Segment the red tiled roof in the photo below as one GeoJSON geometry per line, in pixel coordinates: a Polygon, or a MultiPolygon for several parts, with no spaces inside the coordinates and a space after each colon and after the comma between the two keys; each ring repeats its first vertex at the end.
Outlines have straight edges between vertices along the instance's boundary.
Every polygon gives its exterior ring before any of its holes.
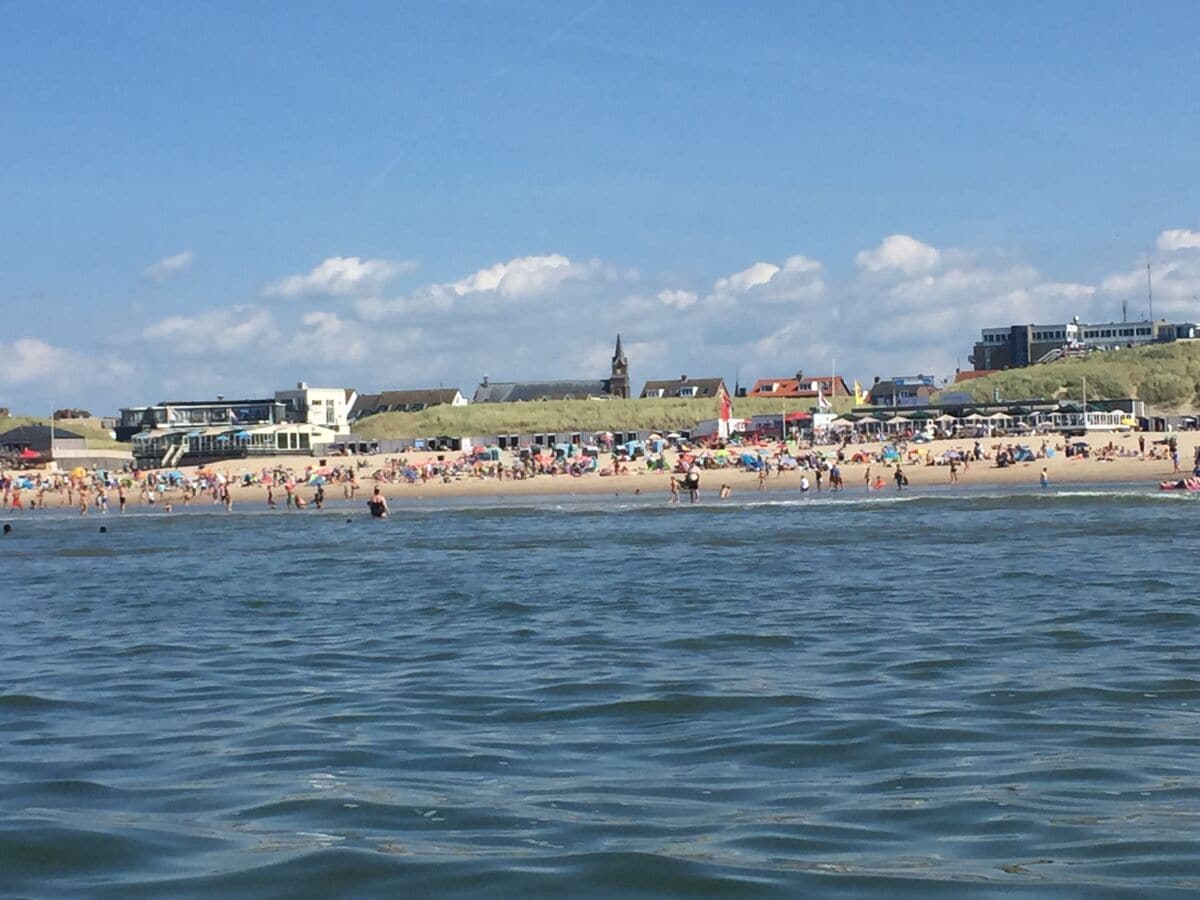
{"type": "Polygon", "coordinates": [[[994,374],[1001,370],[969,370],[957,372],[955,379],[955,383],[959,383],[994,374]]]}
{"type": "Polygon", "coordinates": [[[848,396],[851,392],[841,376],[831,376],[805,376],[800,382],[795,378],[771,378],[758,380],[749,392],[749,396],[764,396],[786,398],[815,398],[818,392],[813,390],[808,386],[815,381],[821,384],[825,392],[830,396],[837,394],[848,396]],[[779,385],[776,390],[762,390],[774,385],[779,385]]]}

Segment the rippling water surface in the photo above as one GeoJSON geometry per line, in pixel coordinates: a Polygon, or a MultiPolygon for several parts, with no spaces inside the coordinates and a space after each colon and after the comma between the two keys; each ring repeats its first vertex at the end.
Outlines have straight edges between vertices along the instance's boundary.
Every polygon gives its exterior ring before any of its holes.
{"type": "Polygon", "coordinates": [[[391,520],[371,521],[358,510],[217,514],[206,507],[171,516],[96,517],[26,514],[0,543],[0,894],[7,896],[510,896],[1167,897],[1200,894],[1200,614],[1196,586],[1196,502],[1133,491],[717,504],[668,509],[655,500],[608,498],[399,508],[391,520]]]}

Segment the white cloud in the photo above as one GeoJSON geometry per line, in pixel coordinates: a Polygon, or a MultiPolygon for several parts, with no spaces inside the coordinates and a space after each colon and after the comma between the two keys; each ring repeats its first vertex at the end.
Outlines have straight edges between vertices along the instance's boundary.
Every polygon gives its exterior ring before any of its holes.
{"type": "Polygon", "coordinates": [[[133,374],[134,366],[126,360],[116,357],[88,354],[73,349],[54,346],[38,338],[21,337],[8,344],[0,342],[0,384],[53,388],[55,392],[54,402],[62,403],[63,398],[73,398],[83,391],[118,383],[133,374]]]}
{"type": "Polygon", "coordinates": [[[189,270],[195,259],[195,253],[191,250],[185,250],[179,253],[165,257],[146,267],[143,272],[144,277],[155,282],[164,282],[189,270]]]}
{"type": "Polygon", "coordinates": [[[363,259],[355,257],[328,257],[306,274],[292,275],[268,286],[263,291],[264,295],[293,298],[309,295],[342,296],[360,296],[373,294],[400,274],[415,270],[417,264],[412,261],[393,261],[378,259],[363,259]]]}
{"type": "Polygon", "coordinates": [[[447,286],[457,297],[482,292],[495,292],[505,297],[514,298],[542,295],[556,289],[568,280],[585,278],[596,271],[596,263],[575,264],[565,256],[555,254],[544,256],[526,256],[495,264],[447,286]]]}
{"type": "Polygon", "coordinates": [[[713,291],[718,294],[743,293],[757,286],[767,283],[780,271],[780,267],[770,263],[759,261],[741,271],[715,281],[713,291]]]}
{"type": "Polygon", "coordinates": [[[656,297],[661,303],[669,307],[681,310],[694,305],[698,300],[698,295],[691,291],[675,289],[677,290],[664,290],[659,292],[656,297]]]}
{"type": "Polygon", "coordinates": [[[331,311],[312,311],[303,316],[301,322],[302,328],[291,337],[283,354],[284,358],[303,361],[310,366],[316,360],[355,362],[367,356],[368,342],[361,326],[357,323],[347,322],[331,311]]]}
{"type": "MultiPolygon", "coordinates": [[[[894,234],[852,258],[858,263],[844,276],[831,276],[822,261],[798,254],[759,261],[714,281],[710,291],[687,290],[677,274],[628,272],[596,259],[577,261],[560,254],[521,256],[395,296],[353,288],[354,305],[287,315],[268,305],[203,310],[149,324],[140,332],[133,355],[145,380],[111,397],[112,405],[159,399],[163,390],[180,395],[267,390],[297,381],[350,385],[365,389],[451,385],[469,392],[485,371],[496,380],[606,375],[615,332],[622,331],[636,390],[647,378],[741,374],[743,382],[797,371],[824,373],[830,368],[862,381],[907,371],[949,375],[965,361],[982,327],[1024,322],[1119,319],[1121,302],[1145,297],[1145,269],[1135,264],[1088,283],[1052,276],[1002,251],[931,247],[894,234]]],[[[91,371],[106,361],[29,338],[0,347],[0,381],[23,384],[23,396],[34,396],[42,383],[92,384],[91,371]]],[[[1200,317],[1200,254],[1171,250],[1153,260],[1155,313],[1178,321],[1200,317]]],[[[60,405],[92,402],[54,387],[42,392],[60,405]]]]}
{"type": "Polygon", "coordinates": [[[38,338],[24,337],[16,340],[8,345],[0,344],[0,380],[10,383],[21,383],[34,382],[61,374],[71,363],[73,356],[71,351],[53,346],[38,338]]]}
{"type": "Polygon", "coordinates": [[[572,287],[577,291],[586,287],[597,288],[608,283],[636,281],[637,271],[621,271],[595,260],[575,262],[559,254],[519,257],[481,269],[457,281],[432,284],[407,295],[392,298],[366,297],[355,302],[355,311],[366,320],[377,321],[390,317],[446,313],[469,300],[473,316],[510,308],[504,301],[557,296],[572,287]]]}
{"type": "Polygon", "coordinates": [[[220,354],[245,350],[254,346],[265,345],[279,333],[271,312],[260,308],[243,306],[226,309],[216,309],[192,316],[171,316],[145,327],[142,332],[142,337],[151,342],[151,346],[167,356],[174,353],[187,354],[220,354]]]}
{"type": "Polygon", "coordinates": [[[862,269],[869,272],[885,272],[891,270],[897,270],[910,275],[931,271],[937,267],[941,258],[939,250],[907,235],[897,234],[886,237],[876,249],[860,251],[855,257],[856,264],[862,269]]]}
{"type": "Polygon", "coordinates": [[[1165,253],[1183,250],[1193,250],[1200,249],[1200,233],[1189,229],[1168,229],[1160,233],[1157,239],[1157,245],[1159,250],[1165,253]]]}

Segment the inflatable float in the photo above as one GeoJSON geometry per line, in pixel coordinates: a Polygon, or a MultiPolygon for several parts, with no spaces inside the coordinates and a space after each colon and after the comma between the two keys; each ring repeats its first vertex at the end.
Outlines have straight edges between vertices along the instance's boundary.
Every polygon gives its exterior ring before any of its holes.
{"type": "Polygon", "coordinates": [[[1193,492],[1200,491],[1200,477],[1193,476],[1176,481],[1164,481],[1159,483],[1159,490],[1174,490],[1189,491],[1193,492]]]}

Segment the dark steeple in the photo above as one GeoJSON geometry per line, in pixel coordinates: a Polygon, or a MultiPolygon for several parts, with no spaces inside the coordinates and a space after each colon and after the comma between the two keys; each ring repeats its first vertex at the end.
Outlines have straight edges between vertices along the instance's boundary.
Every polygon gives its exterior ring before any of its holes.
{"type": "Polygon", "coordinates": [[[630,398],[630,389],[628,361],[624,354],[621,337],[618,332],[612,363],[609,392],[612,396],[625,399],[630,398]]]}

